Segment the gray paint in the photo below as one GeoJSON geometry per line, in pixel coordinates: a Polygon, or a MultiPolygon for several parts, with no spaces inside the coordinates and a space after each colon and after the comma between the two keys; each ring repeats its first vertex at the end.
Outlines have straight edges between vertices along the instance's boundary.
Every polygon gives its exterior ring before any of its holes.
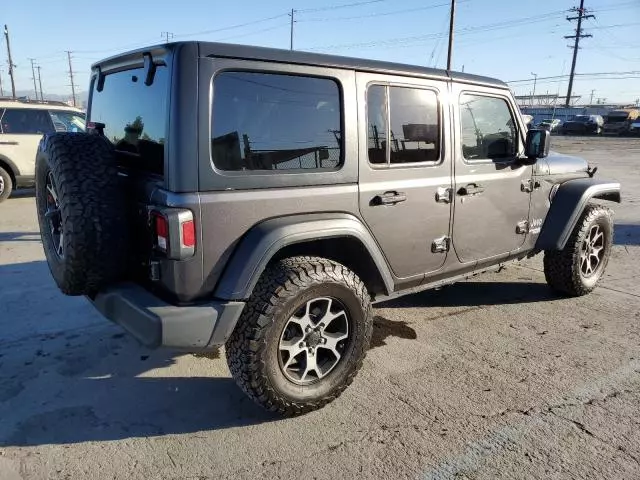
{"type": "Polygon", "coordinates": [[[452,84],[452,92],[454,117],[453,126],[453,133],[455,137],[455,172],[453,233],[452,238],[454,250],[462,263],[477,262],[484,259],[507,254],[520,248],[526,240],[526,235],[516,233],[516,224],[529,218],[530,194],[521,190],[521,184],[532,177],[532,167],[525,164],[530,162],[522,160],[524,149],[524,136],[525,128],[509,93],[497,92],[493,89],[452,84]],[[518,156],[508,161],[495,162],[491,160],[466,161],[462,153],[460,125],[460,114],[457,100],[463,92],[472,94],[496,96],[507,101],[519,130],[518,143],[518,156]],[[463,189],[472,184],[480,185],[485,191],[473,196],[462,195],[463,189]]]}
{"type": "Polygon", "coordinates": [[[537,250],[559,250],[563,249],[581,214],[591,198],[600,198],[620,202],[620,184],[616,182],[611,182],[604,180],[597,180],[590,178],[585,178],[566,181],[561,184],[553,200],[536,245],[537,250]]]}
{"type": "Polygon", "coordinates": [[[200,349],[212,346],[214,341],[224,343],[231,324],[235,325],[245,303],[240,302],[217,302],[183,307],[179,307],[166,303],[134,283],[124,283],[109,288],[99,293],[91,302],[102,315],[123,327],[143,344],[151,348],[162,346],[177,349],[200,349]],[[217,325],[219,319],[223,325],[217,325]],[[216,331],[220,332],[216,337],[216,331]]]}
{"type": "Polygon", "coordinates": [[[393,290],[394,281],[383,256],[371,234],[356,217],[346,214],[317,214],[313,215],[297,215],[268,220],[253,227],[236,248],[215,293],[216,298],[227,299],[245,299],[249,297],[262,272],[273,257],[283,248],[293,244],[330,238],[353,237],[359,240],[369,253],[382,276],[388,294],[393,290]]]}

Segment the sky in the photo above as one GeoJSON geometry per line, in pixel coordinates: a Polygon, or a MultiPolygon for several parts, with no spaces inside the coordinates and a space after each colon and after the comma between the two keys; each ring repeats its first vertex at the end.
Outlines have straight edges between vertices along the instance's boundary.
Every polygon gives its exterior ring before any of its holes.
{"type": "MultiPolygon", "coordinates": [[[[0,25],[8,24],[17,90],[33,90],[30,57],[41,65],[43,93],[70,94],[66,50],[70,50],[78,90],[87,90],[91,62],[131,49],[162,42],[162,32],[169,32],[172,40],[202,40],[290,48],[290,12],[294,9],[294,49],[444,68],[446,64],[449,0],[238,0],[231,2],[216,0],[181,0],[177,2],[138,0],[111,0],[81,3],[57,0],[0,1],[0,25]]],[[[533,74],[537,74],[536,93],[566,94],[573,42],[562,37],[575,34],[576,23],[565,18],[580,0],[457,0],[453,61],[453,69],[495,77],[509,82],[516,95],[530,95],[533,89],[533,74]]],[[[573,93],[580,96],[579,104],[600,99],[609,103],[632,103],[640,97],[640,0],[585,0],[585,6],[596,18],[583,21],[583,32],[594,37],[581,39],[573,93]]],[[[0,38],[0,71],[5,93],[10,92],[5,40],[0,38]]]]}

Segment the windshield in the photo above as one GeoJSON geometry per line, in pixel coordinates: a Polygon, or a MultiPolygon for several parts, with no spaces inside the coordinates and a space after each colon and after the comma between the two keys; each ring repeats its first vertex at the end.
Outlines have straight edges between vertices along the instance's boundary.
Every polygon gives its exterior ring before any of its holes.
{"type": "Polygon", "coordinates": [[[578,115],[574,117],[573,121],[584,122],[586,122],[590,120],[590,117],[587,115],[578,115]]]}
{"type": "Polygon", "coordinates": [[[623,115],[617,114],[619,115],[611,115],[607,116],[607,121],[611,123],[612,122],[623,122],[627,120],[628,116],[629,115],[623,115]]]}
{"type": "Polygon", "coordinates": [[[50,115],[52,119],[54,126],[56,132],[85,132],[86,127],[84,114],[79,112],[65,111],[50,111],[50,115]]]}
{"type": "Polygon", "coordinates": [[[164,150],[167,107],[168,67],[158,65],[152,85],[145,85],[145,71],[142,67],[106,75],[102,91],[97,91],[97,81],[94,80],[89,115],[90,122],[98,122],[104,124],[104,134],[114,145],[123,164],[128,166],[162,175],[164,168],[164,150]]]}

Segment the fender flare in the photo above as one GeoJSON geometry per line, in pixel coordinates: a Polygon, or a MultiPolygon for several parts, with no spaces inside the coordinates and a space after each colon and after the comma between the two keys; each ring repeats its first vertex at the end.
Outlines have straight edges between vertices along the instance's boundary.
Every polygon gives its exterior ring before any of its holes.
{"type": "Polygon", "coordinates": [[[4,163],[5,164],[9,167],[11,171],[9,173],[14,175],[14,177],[16,177],[21,176],[21,172],[15,163],[12,161],[7,157],[3,155],[0,155],[0,163],[4,163]]]}
{"type": "Polygon", "coordinates": [[[388,293],[392,293],[394,283],[392,274],[382,253],[370,232],[355,216],[349,214],[336,213],[332,214],[306,214],[275,218],[264,221],[252,227],[240,241],[225,269],[214,293],[215,298],[241,300],[249,298],[260,276],[269,262],[282,248],[294,244],[314,240],[345,237],[355,238],[365,247],[378,270],[388,293]]]}
{"type": "Polygon", "coordinates": [[[590,200],[596,198],[617,202],[621,202],[620,183],[604,180],[596,180],[592,178],[582,178],[563,182],[559,187],[553,199],[536,244],[536,250],[562,250],[565,246],[581,215],[590,200]]]}

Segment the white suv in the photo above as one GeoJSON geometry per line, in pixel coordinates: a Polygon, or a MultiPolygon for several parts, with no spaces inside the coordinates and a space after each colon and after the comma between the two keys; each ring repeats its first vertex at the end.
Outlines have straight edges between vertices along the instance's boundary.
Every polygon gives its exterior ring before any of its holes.
{"type": "Polygon", "coordinates": [[[0,103],[0,202],[8,198],[14,188],[32,185],[34,181],[35,159],[39,142],[43,134],[57,132],[85,132],[85,114],[80,110],[69,106],[61,102],[43,102],[2,99],[0,103]]]}

